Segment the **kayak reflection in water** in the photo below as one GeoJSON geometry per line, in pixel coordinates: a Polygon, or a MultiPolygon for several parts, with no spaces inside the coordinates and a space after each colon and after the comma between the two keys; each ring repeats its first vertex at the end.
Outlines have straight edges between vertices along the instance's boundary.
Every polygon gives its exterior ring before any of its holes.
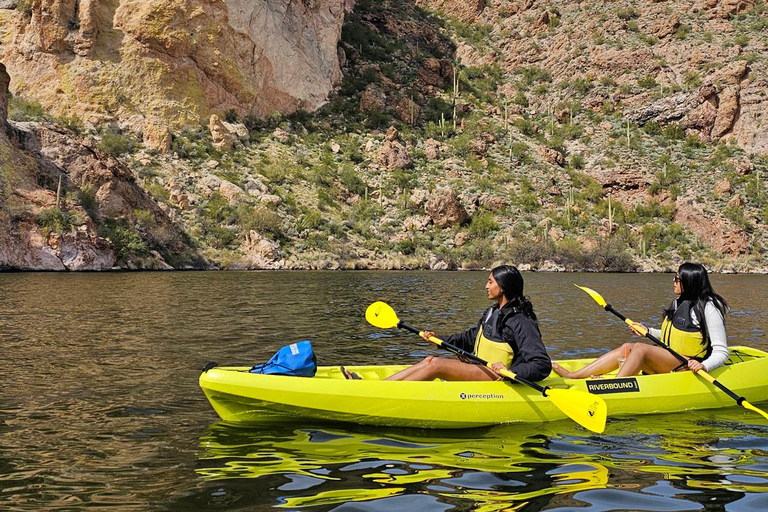
{"type": "MultiPolygon", "coordinates": [[[[489,299],[497,302],[485,311],[478,325],[463,332],[446,337],[444,341],[489,362],[493,362],[493,369],[460,360],[429,356],[420,362],[391,376],[386,380],[429,381],[437,378],[450,381],[477,381],[500,380],[499,370],[507,368],[522,378],[531,381],[543,380],[551,372],[551,361],[543,344],[536,316],[530,300],[523,295],[523,278],[516,267],[509,265],[495,267],[490,273],[485,288],[489,299]]],[[[436,333],[427,331],[422,335],[426,341],[436,333]]]]}
{"type": "Polygon", "coordinates": [[[640,343],[627,343],[607,353],[581,369],[571,372],[556,363],[552,364],[553,369],[558,375],[568,378],[584,378],[603,374],[619,368],[618,377],[635,375],[641,372],[648,374],[666,373],[686,369],[696,372],[700,370],[710,371],[724,364],[729,357],[724,321],[728,308],[726,301],[713,290],[706,269],[700,264],[686,262],[681,265],[674,277],[674,293],[678,296],[664,312],[661,329],[648,328],[639,323],[630,326],[630,330],[642,338],[645,332],[661,340],[674,351],[688,359],[687,365],[681,365],[679,360],[664,348],[640,343]],[[625,360],[620,364],[620,357],[625,360]]]}

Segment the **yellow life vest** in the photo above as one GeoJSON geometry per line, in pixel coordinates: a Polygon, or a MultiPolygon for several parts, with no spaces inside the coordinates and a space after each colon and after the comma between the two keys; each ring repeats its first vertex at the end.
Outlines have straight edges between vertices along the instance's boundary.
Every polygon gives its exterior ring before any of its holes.
{"type": "Polygon", "coordinates": [[[482,325],[478,331],[475,342],[474,349],[475,355],[489,363],[494,363],[500,361],[508,368],[514,356],[514,351],[507,341],[498,341],[490,339],[484,336],[484,325],[482,325]]]}
{"type": "MultiPolygon", "coordinates": [[[[711,351],[711,347],[709,341],[704,339],[699,326],[694,324],[691,314],[691,309],[692,303],[686,300],[679,304],[672,315],[671,319],[665,318],[662,323],[662,341],[673,350],[678,353],[685,356],[698,359],[702,359],[707,357],[711,351]]],[[[706,320],[702,319],[697,319],[701,322],[706,320]]]]}

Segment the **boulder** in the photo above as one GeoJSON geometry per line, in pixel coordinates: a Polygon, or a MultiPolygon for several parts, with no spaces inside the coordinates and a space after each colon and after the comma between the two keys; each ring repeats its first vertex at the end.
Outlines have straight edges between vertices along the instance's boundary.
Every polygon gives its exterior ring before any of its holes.
{"type": "Polygon", "coordinates": [[[368,112],[380,112],[384,110],[386,106],[386,95],[376,84],[369,84],[363,92],[361,96],[360,105],[360,110],[368,112]]]}
{"type": "Polygon", "coordinates": [[[411,167],[412,163],[411,157],[408,151],[402,143],[396,140],[386,140],[379,151],[379,161],[390,170],[404,169],[411,167]]]}
{"type": "Polygon", "coordinates": [[[650,19],[641,16],[639,23],[639,28],[643,33],[663,39],[674,34],[680,26],[680,20],[678,14],[674,14],[657,17],[649,17],[650,19]]]}
{"type": "Polygon", "coordinates": [[[236,138],[226,127],[221,119],[216,114],[212,114],[209,120],[209,129],[211,134],[213,146],[217,149],[224,151],[230,150],[233,148],[236,138]]]}
{"type": "Polygon", "coordinates": [[[715,185],[713,189],[713,193],[718,197],[722,197],[727,195],[731,195],[733,193],[733,189],[731,183],[728,179],[723,179],[715,185]]]}
{"type": "Polygon", "coordinates": [[[246,236],[244,241],[240,248],[243,257],[239,265],[235,265],[251,269],[278,269],[283,267],[284,262],[281,258],[279,246],[276,242],[265,238],[252,229],[246,236]]]}
{"type": "Polygon", "coordinates": [[[435,194],[425,205],[425,212],[431,219],[434,225],[438,227],[443,228],[458,224],[460,225],[468,223],[471,218],[465,208],[461,203],[457,195],[452,190],[444,190],[435,194]]]}
{"type": "Polygon", "coordinates": [[[422,68],[418,71],[418,78],[423,84],[437,87],[443,85],[453,74],[453,67],[449,60],[445,59],[438,59],[434,57],[429,57],[424,60],[422,68]]]}
{"type": "Polygon", "coordinates": [[[400,119],[405,123],[413,125],[419,120],[421,113],[421,107],[415,102],[409,98],[401,98],[395,105],[395,111],[400,119]]]}
{"type": "Polygon", "coordinates": [[[565,165],[565,159],[562,153],[554,149],[542,146],[538,146],[536,149],[539,156],[544,162],[557,165],[561,167],[565,165]]]}
{"type": "Polygon", "coordinates": [[[434,139],[430,138],[424,142],[424,152],[427,159],[432,161],[440,159],[443,149],[443,145],[438,141],[434,139]]]}

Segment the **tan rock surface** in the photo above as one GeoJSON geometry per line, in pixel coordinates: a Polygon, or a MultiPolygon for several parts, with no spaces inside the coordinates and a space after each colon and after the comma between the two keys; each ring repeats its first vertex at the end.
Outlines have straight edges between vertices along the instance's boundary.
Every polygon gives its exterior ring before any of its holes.
{"type": "MultiPolygon", "coordinates": [[[[244,115],[289,112],[301,107],[310,111],[323,103],[341,76],[337,50],[344,14],[353,5],[353,0],[319,0],[312,2],[275,1],[266,3],[241,0],[123,0],[112,2],[61,0],[34,1],[31,17],[15,10],[1,13],[0,56],[14,78],[12,92],[40,102],[45,109],[58,115],[74,115],[91,122],[122,120],[139,114],[171,127],[196,124],[203,118],[232,109],[244,115]]],[[[156,146],[165,147],[163,136],[149,139],[156,146]]]]}
{"type": "Polygon", "coordinates": [[[486,6],[486,0],[417,0],[416,5],[423,5],[435,10],[454,16],[466,22],[473,22],[486,6]]]}

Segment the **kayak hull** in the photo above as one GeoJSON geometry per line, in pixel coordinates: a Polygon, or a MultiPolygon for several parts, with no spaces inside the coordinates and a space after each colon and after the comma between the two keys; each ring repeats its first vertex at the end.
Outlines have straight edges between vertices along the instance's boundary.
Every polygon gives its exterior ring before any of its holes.
{"type": "MultiPolygon", "coordinates": [[[[319,367],[314,378],[252,374],[242,367],[216,367],[201,374],[199,381],[201,388],[219,416],[225,421],[239,424],[258,423],[267,420],[302,420],[337,421],[361,424],[429,428],[466,428],[509,423],[537,423],[560,420],[567,417],[551,400],[530,387],[505,381],[485,382],[391,382],[383,379],[407,366],[347,366],[362,376],[364,380],[346,380],[337,367],[319,367]]],[[[735,400],[689,371],[657,375],[645,375],[619,379],[609,374],[599,379],[564,379],[553,374],[539,385],[595,393],[606,401],[609,417],[629,416],[737,406],[735,400]]],[[[709,373],[727,387],[753,404],[768,399],[768,353],[748,347],[733,347],[730,363],[709,373]]],[[[565,368],[579,368],[591,360],[558,361],[565,368]]]]}

